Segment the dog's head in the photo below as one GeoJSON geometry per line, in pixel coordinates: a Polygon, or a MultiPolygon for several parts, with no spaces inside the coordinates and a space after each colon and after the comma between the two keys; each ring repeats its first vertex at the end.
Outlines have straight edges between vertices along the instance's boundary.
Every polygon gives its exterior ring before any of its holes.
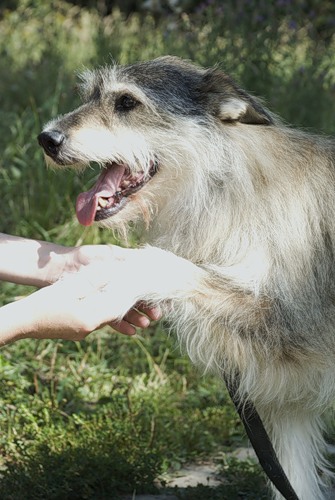
{"type": "Polygon", "coordinates": [[[196,164],[209,164],[214,161],[210,153],[216,146],[213,137],[215,130],[222,134],[222,125],[271,125],[271,118],[256,100],[237,87],[231,78],[217,69],[206,70],[174,57],[163,57],[154,60],[122,67],[104,67],[81,75],[81,92],[84,103],[77,109],[48,123],[38,138],[50,164],[54,166],[74,166],[85,167],[91,162],[98,162],[103,168],[95,185],[89,191],[78,195],[76,208],[78,220],[84,225],[90,225],[95,221],[111,226],[117,226],[120,221],[134,220],[141,214],[148,218],[155,203],[158,186],[160,191],[159,200],[164,199],[164,194],[177,198],[185,188],[185,183],[180,182],[182,176],[199,176],[201,168],[196,168],[196,164]]]}

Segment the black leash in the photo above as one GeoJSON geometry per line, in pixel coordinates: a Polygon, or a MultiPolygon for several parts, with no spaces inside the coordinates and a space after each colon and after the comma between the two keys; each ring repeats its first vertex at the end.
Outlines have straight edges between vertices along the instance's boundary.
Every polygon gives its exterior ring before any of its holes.
{"type": "Polygon", "coordinates": [[[250,441],[254,449],[260,463],[264,471],[270,480],[286,500],[299,500],[286,475],[278,459],[267,432],[264,427],[261,419],[252,402],[245,400],[240,400],[238,396],[239,377],[235,377],[233,381],[224,376],[227,388],[231,398],[240,417],[250,441]]]}

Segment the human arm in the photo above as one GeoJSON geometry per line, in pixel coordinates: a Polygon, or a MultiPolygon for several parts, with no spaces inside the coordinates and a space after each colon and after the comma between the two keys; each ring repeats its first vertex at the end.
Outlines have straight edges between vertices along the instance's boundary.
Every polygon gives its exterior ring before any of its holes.
{"type": "Polygon", "coordinates": [[[82,340],[91,332],[102,326],[109,324],[114,326],[115,315],[109,312],[112,308],[110,302],[111,298],[110,293],[105,293],[98,278],[93,284],[88,272],[82,272],[75,275],[69,276],[22,299],[4,306],[0,310],[0,345],[26,338],[55,338],[69,340],[82,340]]]}
{"type": "MultiPolygon", "coordinates": [[[[111,325],[114,329],[119,325],[117,309],[114,304],[118,296],[117,284],[111,284],[113,273],[110,269],[106,277],[100,264],[93,264],[82,269],[78,273],[68,274],[52,285],[43,288],[22,299],[4,306],[0,308],[0,346],[23,338],[54,338],[68,340],[82,340],[91,332],[105,325],[111,325]]],[[[126,323],[118,328],[120,332],[130,335],[135,333],[134,325],[144,328],[148,325],[149,319],[131,309],[120,322],[126,323]]],[[[141,309],[152,319],[159,319],[160,315],[158,308],[149,308],[143,305],[141,309]]]]}
{"type": "Polygon", "coordinates": [[[76,264],[75,257],[76,253],[74,247],[67,247],[48,242],[24,238],[0,233],[0,280],[7,281],[19,284],[24,284],[41,288],[57,281],[64,272],[71,272],[78,269],[80,263],[76,264]]]}
{"type": "Polygon", "coordinates": [[[148,308],[144,304],[140,304],[126,313],[125,317],[119,321],[113,322],[106,303],[105,317],[96,315],[92,308],[93,304],[86,301],[88,309],[84,310],[76,306],[76,290],[80,288],[78,284],[83,275],[88,276],[90,269],[99,263],[101,267],[97,271],[98,279],[104,280],[104,267],[112,267],[115,262],[112,247],[105,245],[90,245],[79,247],[66,247],[49,242],[33,240],[7,235],[0,233],[0,280],[39,287],[47,287],[18,302],[0,308],[0,342],[4,343],[25,336],[40,335],[71,339],[71,332],[76,337],[77,331],[87,334],[106,322],[122,334],[131,335],[136,332],[135,327],[145,328],[150,324],[150,320],[158,320],[161,314],[157,308],[148,308]],[[59,294],[59,287],[55,288],[59,295],[55,297],[54,285],[46,286],[56,282],[63,276],[72,275],[75,282],[67,303],[65,299],[67,283],[61,285],[63,292],[59,294]],[[68,310],[69,303],[76,310],[83,314],[82,318],[74,317],[74,313],[68,310]],[[54,320],[53,327],[51,320],[47,323],[48,316],[54,320]]]}

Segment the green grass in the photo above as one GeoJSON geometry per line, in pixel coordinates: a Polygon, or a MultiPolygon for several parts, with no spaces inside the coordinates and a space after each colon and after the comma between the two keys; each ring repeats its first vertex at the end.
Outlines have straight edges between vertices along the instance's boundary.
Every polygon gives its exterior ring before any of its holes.
{"type": "MultiPolygon", "coordinates": [[[[0,113],[0,173],[1,231],[70,245],[111,242],[111,235],[96,228],[82,229],[74,219],[75,196],[90,182],[91,171],[79,177],[70,172],[58,173],[47,171],[35,138],[46,120],[77,105],[75,72],[111,60],[126,63],[167,54],[176,54],[207,66],[218,63],[237,78],[249,91],[264,97],[270,108],[294,124],[332,134],[335,130],[334,120],[335,64],[334,38],[328,34],[332,2],[323,2],[323,7],[316,8],[313,19],[298,1],[295,8],[282,2],[219,2],[196,13],[156,18],[150,15],[125,17],[118,11],[103,19],[97,11],[81,9],[61,1],[19,0],[17,10],[4,12],[0,22],[0,90],[2,98],[0,113]]],[[[220,381],[200,375],[180,353],[173,338],[168,336],[162,325],[156,325],[133,340],[105,331],[95,333],[82,343],[25,340],[2,349],[0,355],[0,499],[116,499],[122,494],[155,491],[154,479],[171,468],[177,469],[186,461],[219,456],[225,482],[216,490],[205,487],[188,489],[177,495],[186,500],[209,499],[266,498],[263,475],[258,466],[248,462],[238,463],[228,458],[227,451],[246,442],[242,427],[220,381]]],[[[4,283],[0,287],[0,302],[5,303],[32,290],[4,283]]]]}
{"type": "Polygon", "coordinates": [[[6,468],[0,486],[0,498],[77,498],[115,498],[122,492],[154,491],[153,480],[170,466],[178,468],[183,461],[211,455],[219,449],[243,442],[240,423],[219,381],[198,376],[184,358],[180,357],[172,339],[167,337],[159,325],[143,338],[129,339],[105,332],[95,333],[86,341],[79,344],[69,342],[25,341],[2,350],[1,359],[1,396],[0,423],[1,429],[0,446],[3,464],[6,468]]]}

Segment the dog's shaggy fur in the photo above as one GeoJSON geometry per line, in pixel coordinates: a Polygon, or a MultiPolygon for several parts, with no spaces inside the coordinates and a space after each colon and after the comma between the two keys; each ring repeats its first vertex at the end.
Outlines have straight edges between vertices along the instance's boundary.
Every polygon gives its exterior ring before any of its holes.
{"type": "Polygon", "coordinates": [[[93,160],[105,166],[95,188],[77,199],[78,220],[88,225],[97,219],[104,226],[125,231],[129,222],[142,220],[152,247],[124,251],[131,285],[121,291],[119,280],[114,306],[119,317],[139,299],[169,304],[166,311],[190,357],[196,364],[230,378],[239,372],[241,380],[239,391],[242,398],[251,398],[262,417],[284,470],[301,500],[324,499],[324,487],[330,477],[324,457],[321,415],[335,397],[335,143],[328,139],[310,135],[285,126],[258,102],[218,69],[205,70],[177,58],[166,57],[124,67],[105,67],[82,75],[83,106],[47,124],[39,138],[52,165],[86,165],[93,160]]]}

